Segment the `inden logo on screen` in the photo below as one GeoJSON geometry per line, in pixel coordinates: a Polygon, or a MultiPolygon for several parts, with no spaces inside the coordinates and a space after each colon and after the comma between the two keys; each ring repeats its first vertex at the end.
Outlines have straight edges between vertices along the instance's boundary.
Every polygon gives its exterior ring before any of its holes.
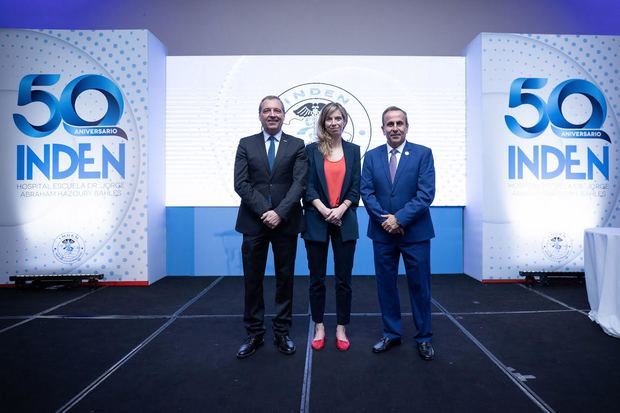
{"type": "Polygon", "coordinates": [[[286,124],[290,133],[303,139],[308,144],[316,140],[316,126],[320,111],[327,104],[331,102],[340,103],[347,111],[349,115],[349,121],[343,133],[343,138],[360,146],[363,154],[367,151],[372,135],[371,122],[366,109],[356,97],[344,89],[337,86],[325,83],[306,83],[289,88],[279,96],[285,106],[286,114],[286,124]]]}
{"type": "Polygon", "coordinates": [[[581,144],[562,144],[557,146],[543,145],[529,145],[522,147],[511,144],[508,148],[508,179],[524,179],[524,169],[530,170],[532,176],[538,179],[552,179],[563,175],[566,179],[581,180],[593,180],[596,170],[605,180],[609,180],[609,136],[602,128],[608,112],[604,94],[592,83],[581,79],[572,79],[561,82],[553,88],[546,103],[538,94],[523,91],[543,89],[549,81],[545,78],[517,78],[511,84],[509,98],[509,108],[525,110],[534,108],[538,120],[531,126],[525,126],[512,115],[505,115],[505,122],[509,130],[515,135],[524,139],[535,139],[546,131],[550,124],[553,135],[563,140],[582,140],[581,144]],[[574,123],[567,119],[568,112],[571,116],[587,118],[574,123]],[[582,100],[586,100],[590,104],[577,101],[579,94],[582,100]],[[566,101],[571,95],[573,100],[566,101]]]}
{"type": "MultiPolygon", "coordinates": [[[[123,100],[121,92],[116,84],[104,76],[90,74],[79,76],[68,83],[62,90],[59,98],[49,91],[39,88],[51,88],[59,82],[60,74],[31,74],[23,77],[19,85],[17,105],[28,115],[13,113],[13,119],[20,132],[29,137],[39,139],[55,134],[61,124],[67,133],[78,138],[91,138],[100,139],[105,136],[112,136],[127,140],[127,136],[124,130],[117,126],[123,114],[123,100]],[[92,111],[99,108],[103,109],[93,115],[99,119],[91,120],[83,119],[86,114],[93,116],[92,111]],[[105,105],[98,104],[102,95],[105,99],[105,105]],[[40,118],[46,120],[40,124],[40,118]]],[[[123,179],[125,175],[125,143],[121,142],[114,145],[105,145],[101,142],[93,148],[90,142],[77,142],[77,147],[60,143],[25,145],[17,145],[17,160],[16,179],[21,180],[32,180],[34,170],[38,171],[48,179],[55,180],[76,177],[82,179],[108,179],[112,168],[123,179]]]]}

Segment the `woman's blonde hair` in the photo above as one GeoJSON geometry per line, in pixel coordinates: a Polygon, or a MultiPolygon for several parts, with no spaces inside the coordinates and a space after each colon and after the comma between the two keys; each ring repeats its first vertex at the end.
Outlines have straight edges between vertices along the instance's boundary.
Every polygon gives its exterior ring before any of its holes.
{"type": "Polygon", "coordinates": [[[323,107],[320,113],[317,123],[318,150],[325,156],[329,156],[331,152],[332,142],[332,138],[325,126],[326,119],[336,111],[340,111],[343,118],[343,131],[348,122],[348,114],[344,107],[340,104],[335,102],[330,102],[323,107]]]}

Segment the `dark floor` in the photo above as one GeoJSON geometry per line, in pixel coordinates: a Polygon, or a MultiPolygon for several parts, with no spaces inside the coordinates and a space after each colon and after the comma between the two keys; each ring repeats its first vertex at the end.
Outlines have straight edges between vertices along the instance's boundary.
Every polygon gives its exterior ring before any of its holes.
{"type": "MultiPolygon", "coordinates": [[[[0,289],[0,411],[5,412],[333,412],[408,412],[424,410],[434,412],[618,412],[620,404],[620,340],[608,336],[586,316],[589,308],[585,288],[576,282],[553,283],[548,286],[525,287],[519,284],[482,284],[464,275],[433,276],[433,317],[435,360],[427,363],[419,358],[412,338],[415,334],[410,315],[406,315],[404,344],[378,356],[369,350],[382,333],[374,277],[354,277],[353,316],[347,331],[352,345],[347,353],[336,350],[333,286],[329,278],[327,312],[328,344],[322,352],[312,352],[307,341],[312,327],[308,316],[307,277],[296,277],[293,336],[298,348],[294,356],[279,354],[268,336],[264,347],[249,359],[239,360],[234,356],[244,336],[242,321],[243,280],[239,277],[168,277],[148,287],[104,287],[90,292],[87,288],[43,290],[0,289]]],[[[265,279],[266,312],[273,313],[274,278],[265,279]]],[[[410,311],[403,277],[401,287],[403,312],[410,311]]]]}

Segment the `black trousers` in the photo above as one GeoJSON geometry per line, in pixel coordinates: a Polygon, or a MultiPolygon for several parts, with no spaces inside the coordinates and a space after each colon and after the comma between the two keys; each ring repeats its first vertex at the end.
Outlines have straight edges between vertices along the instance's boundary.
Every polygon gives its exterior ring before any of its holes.
{"type": "Polygon", "coordinates": [[[288,335],[292,321],[292,310],[293,286],[297,240],[298,236],[276,234],[254,235],[243,235],[242,258],[243,263],[245,295],[244,302],[244,323],[249,336],[261,336],[265,334],[264,317],[265,309],[263,291],[263,284],[269,244],[271,243],[273,249],[276,283],[275,306],[275,316],[273,320],[273,330],[275,335],[288,335]]]}
{"type": "Polygon", "coordinates": [[[351,278],[356,243],[354,239],[343,243],[339,227],[330,224],[328,228],[328,242],[321,242],[305,240],[310,276],[309,296],[312,318],[315,323],[322,323],[325,310],[325,301],[326,291],[325,282],[329,242],[331,238],[334,261],[336,300],[337,324],[346,326],[350,321],[352,295],[351,278]]]}

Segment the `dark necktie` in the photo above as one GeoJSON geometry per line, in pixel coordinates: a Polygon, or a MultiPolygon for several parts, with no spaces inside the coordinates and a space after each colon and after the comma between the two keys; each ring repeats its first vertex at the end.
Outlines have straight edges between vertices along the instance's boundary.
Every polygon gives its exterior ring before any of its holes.
{"type": "Polygon", "coordinates": [[[397,158],[396,154],[398,153],[398,149],[392,149],[390,153],[391,153],[390,159],[389,160],[389,164],[390,178],[392,183],[394,182],[395,174],[396,176],[397,164],[397,158]]]}
{"type": "Polygon", "coordinates": [[[271,135],[268,139],[270,142],[267,154],[268,158],[269,167],[270,171],[272,170],[274,161],[275,159],[275,137],[271,135]]]}

